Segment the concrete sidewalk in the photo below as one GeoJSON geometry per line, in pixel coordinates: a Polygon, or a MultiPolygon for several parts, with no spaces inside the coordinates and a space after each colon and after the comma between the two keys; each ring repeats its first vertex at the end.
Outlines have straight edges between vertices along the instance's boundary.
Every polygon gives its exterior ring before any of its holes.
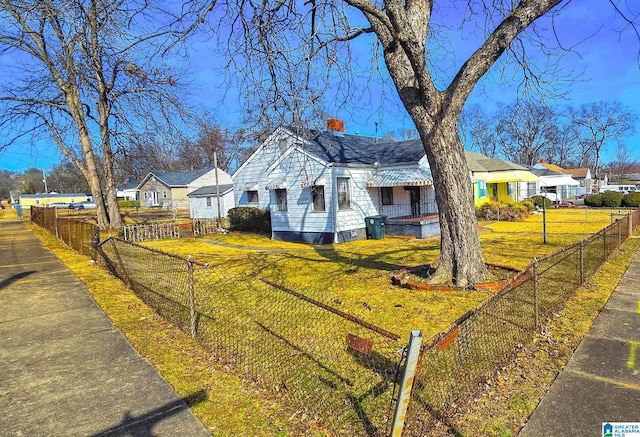
{"type": "Polygon", "coordinates": [[[91,298],[83,284],[52,254],[43,248],[35,235],[20,221],[0,221],[0,435],[8,436],[209,436],[208,432],[187,407],[187,403],[197,403],[202,393],[196,393],[188,399],[182,399],[151,365],[136,352],[91,298]]]}
{"type": "Polygon", "coordinates": [[[640,249],[635,254],[629,267],[603,310],[598,316],[589,332],[583,339],[566,366],[553,383],[533,414],[517,436],[522,437],[561,436],[602,436],[602,422],[640,422],[640,249]]]}

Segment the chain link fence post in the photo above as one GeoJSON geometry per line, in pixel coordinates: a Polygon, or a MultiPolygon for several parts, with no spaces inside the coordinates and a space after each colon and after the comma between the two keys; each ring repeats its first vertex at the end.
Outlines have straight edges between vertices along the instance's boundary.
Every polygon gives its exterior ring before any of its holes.
{"type": "Polygon", "coordinates": [[[534,258],[533,265],[533,281],[534,303],[534,319],[535,331],[538,331],[539,327],[539,310],[538,287],[538,277],[537,270],[538,262],[537,258],[534,258]]]}
{"type": "Polygon", "coordinates": [[[401,381],[400,389],[392,422],[391,437],[400,437],[402,434],[414,384],[416,372],[421,350],[422,336],[422,332],[418,330],[413,330],[410,337],[407,354],[406,362],[401,381]]]}
{"type": "Polygon", "coordinates": [[[602,230],[603,238],[603,261],[606,261],[607,256],[606,239],[606,232],[607,228],[606,228],[602,230]]]}
{"type": "Polygon", "coordinates": [[[618,243],[617,247],[619,247],[621,244],[621,221],[619,218],[617,221],[617,229],[618,239],[618,243]]]}
{"type": "Polygon", "coordinates": [[[191,256],[189,255],[186,260],[188,272],[189,303],[190,312],[191,332],[191,336],[194,340],[196,337],[196,315],[195,311],[194,290],[194,266],[191,260],[191,256]]]}

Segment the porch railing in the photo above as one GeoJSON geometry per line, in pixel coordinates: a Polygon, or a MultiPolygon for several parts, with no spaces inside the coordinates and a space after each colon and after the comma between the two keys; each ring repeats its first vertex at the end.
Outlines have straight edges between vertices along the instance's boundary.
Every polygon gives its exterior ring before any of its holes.
{"type": "Polygon", "coordinates": [[[435,200],[428,201],[424,201],[408,204],[404,204],[382,205],[380,214],[387,216],[388,219],[400,219],[423,218],[438,214],[438,208],[435,200]]]}

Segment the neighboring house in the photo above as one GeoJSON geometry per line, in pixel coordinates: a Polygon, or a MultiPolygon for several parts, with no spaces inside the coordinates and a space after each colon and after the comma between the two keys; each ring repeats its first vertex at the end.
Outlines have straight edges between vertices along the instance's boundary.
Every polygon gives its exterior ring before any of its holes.
{"type": "Polygon", "coordinates": [[[232,183],[218,186],[213,185],[209,185],[198,188],[188,194],[190,209],[190,217],[194,219],[218,219],[218,203],[220,206],[220,217],[226,217],[229,210],[235,206],[232,183]]]}
{"type": "Polygon", "coordinates": [[[539,195],[543,195],[553,202],[564,203],[575,197],[576,188],[579,187],[579,182],[572,178],[570,174],[551,170],[547,168],[538,168],[534,166],[529,170],[539,178],[538,182],[519,183],[519,195],[521,199],[539,195]]]}
{"type": "Polygon", "coordinates": [[[116,185],[117,195],[118,200],[132,201],[139,200],[139,188],[138,190],[139,181],[126,180],[122,183],[116,185]]]}
{"type": "Polygon", "coordinates": [[[420,140],[399,141],[371,138],[332,132],[308,132],[299,135],[281,126],[266,140],[232,176],[236,206],[250,206],[270,210],[272,227],[272,239],[317,243],[338,243],[367,237],[366,216],[387,215],[386,234],[414,235],[420,238],[438,234],[439,227],[431,174],[420,140]]]}
{"type": "Polygon", "coordinates": [[[575,190],[575,195],[591,194],[594,190],[593,182],[590,170],[589,168],[574,168],[570,169],[565,169],[564,172],[571,175],[574,180],[578,181],[579,185],[575,190]]]}
{"type": "Polygon", "coordinates": [[[157,207],[183,209],[189,209],[189,202],[188,193],[204,186],[216,184],[216,170],[218,175],[218,182],[219,186],[232,184],[231,178],[227,173],[220,169],[204,169],[202,170],[180,172],[150,172],[138,185],[140,203],[142,207],[157,207]]]}
{"type": "Polygon", "coordinates": [[[539,178],[532,173],[528,168],[502,159],[494,158],[490,158],[480,153],[466,150],[465,154],[471,175],[471,179],[474,186],[474,202],[477,207],[490,201],[513,202],[523,200],[524,197],[520,196],[518,190],[518,185],[524,183],[535,183],[539,182],[539,178]]]}
{"type": "Polygon", "coordinates": [[[46,206],[55,203],[64,204],[79,203],[89,201],[93,199],[91,194],[83,193],[43,193],[39,194],[21,194],[19,197],[19,201],[23,209],[32,206],[46,206]]]}
{"type": "MultiPolygon", "coordinates": [[[[563,187],[562,188],[559,184],[557,193],[561,201],[567,200],[583,194],[588,194],[592,192],[593,188],[593,182],[591,178],[591,171],[587,168],[565,169],[556,165],[547,163],[542,159],[539,163],[535,164],[533,168],[550,170],[554,172],[566,174],[570,176],[578,184],[572,183],[563,187]]],[[[547,192],[554,192],[549,189],[547,192]]]]}

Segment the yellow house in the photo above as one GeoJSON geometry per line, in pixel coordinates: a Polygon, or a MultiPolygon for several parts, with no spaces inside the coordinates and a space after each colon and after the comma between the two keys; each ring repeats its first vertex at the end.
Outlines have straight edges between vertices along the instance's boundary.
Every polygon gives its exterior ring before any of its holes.
{"type": "Polygon", "coordinates": [[[519,201],[518,194],[518,182],[535,182],[540,179],[536,176],[525,167],[502,159],[490,158],[478,152],[465,151],[468,166],[471,174],[471,179],[474,186],[474,202],[477,207],[489,201],[512,202],[519,201]]]}
{"type": "Polygon", "coordinates": [[[39,194],[21,194],[19,200],[20,203],[23,209],[33,206],[46,206],[54,203],[63,204],[80,203],[92,200],[92,195],[85,193],[41,193],[39,194]]]}

